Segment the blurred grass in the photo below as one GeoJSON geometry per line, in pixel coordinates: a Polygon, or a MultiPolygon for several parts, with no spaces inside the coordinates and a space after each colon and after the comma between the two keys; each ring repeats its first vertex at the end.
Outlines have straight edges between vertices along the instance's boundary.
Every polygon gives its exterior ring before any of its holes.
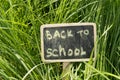
{"type": "Polygon", "coordinates": [[[72,80],[119,80],[120,78],[120,23],[119,25],[120,19],[120,0],[0,0],[0,79],[3,80],[30,80],[28,79],[35,80],[59,80],[63,78],[63,76],[69,75],[71,79],[72,80]],[[69,23],[72,22],[95,22],[97,25],[97,42],[96,40],[97,48],[97,57],[95,61],[94,62],[90,61],[88,63],[84,62],[72,63],[73,64],[71,70],[67,73],[65,75],[61,75],[62,71],[62,64],[60,63],[45,64],[41,61],[41,57],[40,55],[41,51],[40,44],[40,27],[42,24],[57,23],[69,23]]]}

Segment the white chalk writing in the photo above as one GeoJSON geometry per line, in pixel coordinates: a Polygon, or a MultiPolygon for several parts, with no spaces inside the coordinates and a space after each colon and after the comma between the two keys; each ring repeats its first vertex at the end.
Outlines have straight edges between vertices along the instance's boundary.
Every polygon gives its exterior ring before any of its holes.
{"type": "Polygon", "coordinates": [[[72,55],[77,56],[81,56],[86,55],[86,51],[83,50],[83,47],[72,49],[65,50],[65,48],[60,45],[59,45],[58,49],[53,49],[49,48],[47,49],[47,53],[46,57],[50,58],[48,57],[54,57],[67,56],[74,56],[72,55]]]}

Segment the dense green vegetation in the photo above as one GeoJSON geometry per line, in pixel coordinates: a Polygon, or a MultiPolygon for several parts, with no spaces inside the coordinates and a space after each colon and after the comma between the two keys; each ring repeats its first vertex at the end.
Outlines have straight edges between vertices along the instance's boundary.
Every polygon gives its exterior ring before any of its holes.
{"type": "Polygon", "coordinates": [[[71,80],[120,80],[120,0],[0,0],[0,80],[54,80],[61,80],[64,76],[69,75],[71,80]],[[72,23],[74,22],[78,23],[83,22],[92,22],[96,23],[97,27],[97,39],[96,43],[97,47],[97,56],[94,62],[90,61],[88,62],[84,62],[72,63],[71,65],[71,69],[69,69],[67,73],[63,74],[62,73],[62,64],[60,63],[45,64],[41,61],[41,57],[40,52],[41,54],[40,39],[40,27],[42,24],[65,23],[72,23]]]}

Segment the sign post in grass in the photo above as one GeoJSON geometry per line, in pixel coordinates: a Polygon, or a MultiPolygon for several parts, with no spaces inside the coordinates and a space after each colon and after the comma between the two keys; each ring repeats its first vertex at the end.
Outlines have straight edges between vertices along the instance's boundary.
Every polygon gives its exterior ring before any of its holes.
{"type": "Polygon", "coordinates": [[[69,62],[75,62],[88,61],[90,58],[92,52],[93,52],[92,57],[94,60],[95,56],[95,49],[96,33],[96,27],[94,23],[68,23],[64,24],[50,24],[42,25],[41,28],[41,44],[42,54],[41,54],[43,62],[49,63],[58,62],[63,62],[63,70],[67,66],[69,62]],[[66,61],[67,63],[67,64],[65,63],[66,61]]]}

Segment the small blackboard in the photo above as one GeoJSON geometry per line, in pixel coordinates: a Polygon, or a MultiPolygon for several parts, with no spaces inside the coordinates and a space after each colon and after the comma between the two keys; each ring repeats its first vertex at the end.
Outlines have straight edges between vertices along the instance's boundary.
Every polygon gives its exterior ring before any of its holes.
{"type": "Polygon", "coordinates": [[[42,60],[45,62],[75,62],[84,61],[88,61],[90,57],[92,52],[93,52],[92,58],[95,58],[95,49],[96,33],[96,25],[93,23],[70,23],[66,24],[50,24],[42,25],[41,28],[41,48],[42,52],[41,57],[42,55],[42,60]]]}

